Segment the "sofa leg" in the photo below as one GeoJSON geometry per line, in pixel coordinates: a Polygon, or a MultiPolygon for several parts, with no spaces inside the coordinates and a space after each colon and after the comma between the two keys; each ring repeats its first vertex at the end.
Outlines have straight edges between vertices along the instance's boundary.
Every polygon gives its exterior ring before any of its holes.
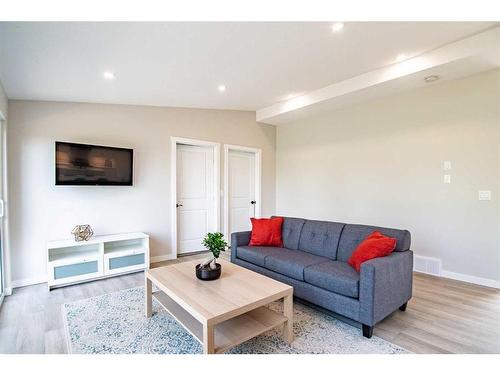
{"type": "Polygon", "coordinates": [[[364,337],[367,338],[371,338],[373,333],[373,326],[369,326],[364,324],[362,324],[362,332],[364,337]]]}
{"type": "Polygon", "coordinates": [[[408,302],[404,303],[401,307],[400,305],[399,310],[404,311],[406,311],[407,305],[408,302]]]}

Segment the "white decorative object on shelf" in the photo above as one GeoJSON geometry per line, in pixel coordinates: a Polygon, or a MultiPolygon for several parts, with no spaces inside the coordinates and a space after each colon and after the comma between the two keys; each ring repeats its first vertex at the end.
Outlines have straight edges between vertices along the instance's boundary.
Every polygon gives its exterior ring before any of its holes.
{"type": "Polygon", "coordinates": [[[47,261],[48,283],[49,290],[53,288],[127,273],[135,272],[149,268],[150,263],[149,244],[149,236],[141,232],[136,233],[130,233],[100,236],[96,236],[85,242],[72,240],[51,241],[47,242],[47,261]]]}

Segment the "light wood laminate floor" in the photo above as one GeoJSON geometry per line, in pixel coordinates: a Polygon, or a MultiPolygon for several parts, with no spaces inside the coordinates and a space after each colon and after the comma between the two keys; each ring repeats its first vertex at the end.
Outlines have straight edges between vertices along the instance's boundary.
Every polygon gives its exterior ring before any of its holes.
{"type": "MultiPolygon", "coordinates": [[[[406,312],[396,311],[375,327],[374,334],[416,353],[500,353],[500,290],[419,274],[414,274],[414,293],[406,312]]],[[[48,292],[46,284],[42,284],[15,289],[12,296],[6,297],[0,311],[0,353],[66,353],[66,348],[61,309],[62,303],[104,294],[120,290],[144,285],[144,276],[141,272],[62,288],[48,292]]],[[[205,257],[207,255],[196,255],[155,264],[154,267],[205,257]]],[[[225,259],[229,254],[224,254],[225,259]]]]}

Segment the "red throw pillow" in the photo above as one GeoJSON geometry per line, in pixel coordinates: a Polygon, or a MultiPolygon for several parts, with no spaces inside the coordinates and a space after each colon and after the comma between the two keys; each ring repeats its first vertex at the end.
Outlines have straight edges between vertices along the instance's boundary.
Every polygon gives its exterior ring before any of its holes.
{"type": "Polygon", "coordinates": [[[385,236],[377,230],[364,239],[357,247],[352,254],[348,261],[349,264],[359,272],[362,263],[368,260],[389,255],[396,247],[396,240],[397,239],[385,236]]]}
{"type": "Polygon", "coordinates": [[[274,217],[269,219],[263,218],[261,219],[251,218],[252,226],[252,232],[250,241],[249,246],[268,246],[281,247],[283,246],[282,237],[282,231],[283,217],[274,217]]]}

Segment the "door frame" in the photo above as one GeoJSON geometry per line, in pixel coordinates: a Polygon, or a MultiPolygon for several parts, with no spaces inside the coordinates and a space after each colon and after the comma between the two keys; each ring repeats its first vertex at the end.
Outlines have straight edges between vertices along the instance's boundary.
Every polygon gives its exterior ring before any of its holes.
{"type": "Polygon", "coordinates": [[[230,150],[247,152],[255,154],[255,199],[257,202],[255,209],[255,217],[260,217],[261,213],[261,203],[262,189],[261,185],[262,181],[262,149],[237,145],[225,144],[224,147],[224,211],[223,216],[224,226],[223,224],[224,234],[228,243],[230,243],[229,222],[229,154],[230,150]]]}
{"type": "Polygon", "coordinates": [[[177,233],[178,226],[177,223],[177,209],[175,205],[177,202],[177,145],[183,145],[209,147],[213,148],[213,175],[214,207],[215,205],[213,223],[216,231],[220,231],[220,143],[202,140],[186,138],[171,136],[171,202],[172,206],[171,217],[171,250],[173,253],[173,259],[178,258],[177,233]]]}

